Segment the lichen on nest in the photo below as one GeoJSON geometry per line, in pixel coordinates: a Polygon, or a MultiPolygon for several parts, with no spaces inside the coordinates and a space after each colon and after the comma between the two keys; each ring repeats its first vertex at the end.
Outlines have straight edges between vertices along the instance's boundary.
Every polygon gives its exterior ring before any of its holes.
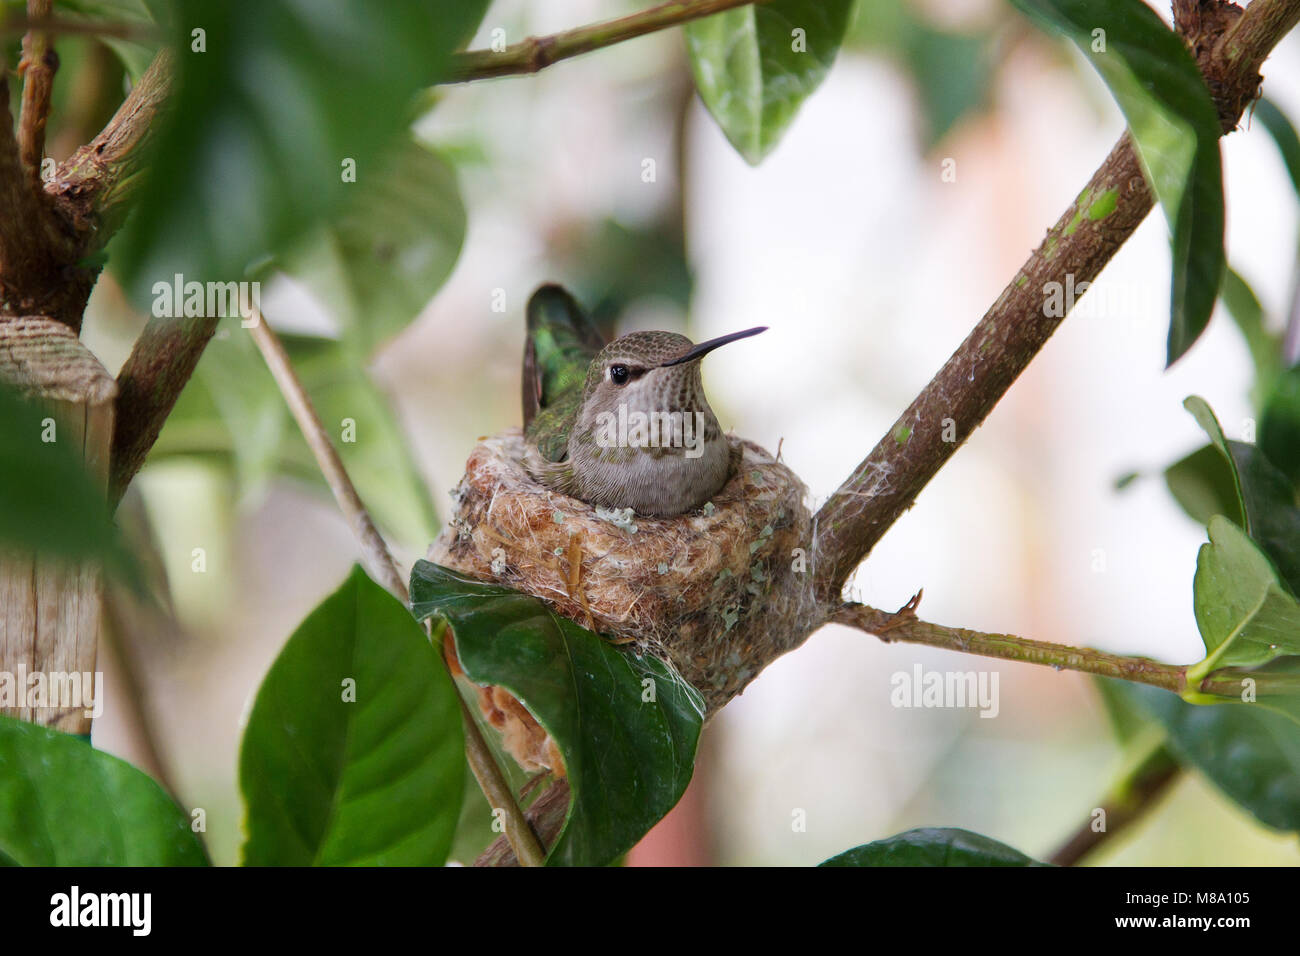
{"type": "MultiPolygon", "coordinates": [[[[761,668],[794,645],[807,631],[808,615],[814,612],[808,569],[811,516],[805,503],[807,489],[793,472],[756,444],[729,435],[742,452],[740,466],[713,500],[696,512],[668,518],[610,513],[544,487],[532,478],[524,463],[535,451],[516,428],[483,440],[470,455],[462,481],[452,493],[457,509],[429,550],[428,559],[481,580],[502,584],[546,600],[560,613],[639,653],[651,653],[667,661],[704,696],[710,715],[742,690],[761,668]]],[[[529,746],[529,762],[537,766],[537,746],[529,746]]]]}

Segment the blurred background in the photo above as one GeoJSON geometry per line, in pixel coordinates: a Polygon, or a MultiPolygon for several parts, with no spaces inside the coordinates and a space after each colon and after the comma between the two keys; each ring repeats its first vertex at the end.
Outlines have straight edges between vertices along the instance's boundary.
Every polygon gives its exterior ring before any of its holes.
{"type": "MultiPolygon", "coordinates": [[[[422,555],[477,439],[518,423],[524,301],[545,280],[566,284],[614,330],[676,329],[697,340],[762,323],[770,332],[704,363],[708,395],[724,426],[775,451],[806,480],[814,507],[831,493],[953,351],[1101,162],[1124,126],[1116,105],[1084,60],[996,0],[864,3],[832,72],[761,167],[749,167],[726,141],[695,96],[680,30],[655,34],[521,77],[439,88],[415,129],[456,168],[468,229],[449,281],[409,328],[375,347],[368,368],[393,413],[340,382],[325,416],[356,418],[367,494],[406,566],[422,555]],[[404,434],[414,453],[409,466],[395,450],[404,434]]],[[[923,587],[926,620],[1186,663],[1202,656],[1190,592],[1203,531],[1169,497],[1160,470],[1205,441],[1182,399],[1202,394],[1234,438],[1251,430],[1249,352],[1225,315],[1172,370],[1164,371],[1170,259],[1165,220],[1152,213],[1005,400],[856,572],[854,597],[893,609],[923,587]],[[1119,492],[1115,480],[1134,471],[1141,476],[1119,492]]],[[[769,668],[706,729],[698,776],[682,805],[631,856],[631,863],[806,864],[918,825],[968,827],[1043,859],[1089,818],[1124,759],[1091,681],[1079,675],[882,642],[833,625],[769,668]],[[923,668],[999,673],[1000,710],[893,708],[890,676],[923,668]]],[[[240,726],[265,670],[302,617],[339,584],[358,552],[331,499],[293,474],[291,422],[259,405],[262,386],[222,331],[124,507],[125,520],[152,528],[171,589],[175,622],[120,608],[112,629],[148,649],[142,666],[120,668],[111,643],[102,651],[109,696],[95,745],[166,773],[186,803],[207,810],[207,842],[216,863],[237,861],[241,818],[236,774],[240,726]],[[141,734],[132,695],[144,700],[154,739],[141,734]]],[[[1247,121],[1224,141],[1229,260],[1249,280],[1274,323],[1292,308],[1299,223],[1284,166],[1271,140],[1247,121]]],[[[1294,837],[1270,833],[1196,774],[1185,774],[1160,809],[1090,860],[1108,864],[1300,864],[1294,837]]],[[[497,0],[470,46],[487,47],[498,28],[512,42],[632,11],[632,3],[497,0]]],[[[85,340],[113,372],[144,322],[106,272],[91,301],[85,340]]],[[[331,309],[319,290],[284,278],[264,288],[264,313],[281,331],[329,332],[331,309]]],[[[1265,92],[1291,116],[1300,116],[1300,38],[1291,35],[1267,62],[1265,92]]],[[[90,40],[68,40],[70,69],[97,56],[90,40]]],[[[481,828],[455,852],[466,863],[484,843],[481,828]]],[[[486,810],[471,796],[466,818],[486,810]]]]}

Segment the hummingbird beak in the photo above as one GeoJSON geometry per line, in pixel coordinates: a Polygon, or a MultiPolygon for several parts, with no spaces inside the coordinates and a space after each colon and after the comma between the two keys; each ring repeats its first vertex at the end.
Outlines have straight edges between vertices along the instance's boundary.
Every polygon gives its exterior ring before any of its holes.
{"type": "Polygon", "coordinates": [[[683,355],[670,361],[662,363],[659,367],[664,368],[682,364],[697,360],[713,350],[725,344],[758,334],[767,330],[767,327],[756,327],[750,329],[718,337],[695,345],[683,355]]]}

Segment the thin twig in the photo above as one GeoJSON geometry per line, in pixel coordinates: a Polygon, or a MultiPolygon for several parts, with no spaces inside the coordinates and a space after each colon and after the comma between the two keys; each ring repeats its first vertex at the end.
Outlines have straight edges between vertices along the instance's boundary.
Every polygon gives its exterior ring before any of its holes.
{"type": "Polygon", "coordinates": [[[1099,818],[1093,812],[1048,860],[1056,866],[1074,866],[1105,842],[1109,841],[1146,815],[1181,776],[1182,767],[1164,745],[1164,734],[1160,733],[1148,742],[1144,750],[1140,752],[1097,810],[1103,811],[1099,818]]]}
{"type": "MultiPolygon", "coordinates": [[[[557,838],[564,825],[571,797],[571,790],[567,779],[557,779],[533,802],[525,814],[533,829],[548,843],[557,838]]],[[[477,867],[507,867],[519,865],[519,860],[508,839],[498,838],[483,851],[473,864],[477,867]]]]}
{"type": "MultiPolygon", "coordinates": [[[[263,315],[255,311],[250,315],[252,335],[317,461],[320,469],[361,546],[364,559],[370,574],[406,606],[410,604],[408,589],[396,563],[368,513],[292,365],[286,352],[263,315]]],[[[504,811],[506,833],[515,856],[525,865],[544,865],[545,855],[463,699],[457,694],[461,707],[470,766],[491,806],[504,811]]]]}
{"type": "Polygon", "coordinates": [[[685,0],[685,2],[669,2],[626,16],[542,37],[531,37],[498,51],[486,50],[464,51],[453,55],[444,83],[455,83],[502,76],[532,74],[556,62],[734,8],[762,3],[768,0],[685,0]]]}
{"type": "MultiPolygon", "coordinates": [[[[42,30],[31,29],[25,35],[23,41],[23,55],[18,69],[24,78],[18,136],[21,160],[28,173],[30,185],[34,192],[41,191],[41,166],[44,155],[45,133],[51,102],[54,76],[58,66],[58,58],[53,48],[49,34],[42,30]]],[[[29,20],[39,21],[50,16],[53,0],[26,0],[29,20]]]]}
{"type": "MultiPolygon", "coordinates": [[[[888,643],[897,641],[920,644],[976,655],[1047,666],[1060,670],[1071,670],[1151,685],[1182,695],[1188,690],[1186,683],[1187,666],[1164,664],[1148,658],[1112,654],[1094,649],[1037,641],[1012,634],[984,632],[932,623],[919,619],[907,607],[899,612],[887,612],[858,603],[844,603],[830,616],[829,620],[865,631],[888,643]]],[[[1241,700],[1244,679],[1253,679],[1256,695],[1291,694],[1300,691],[1300,677],[1291,674],[1248,671],[1240,668],[1224,668],[1212,672],[1192,691],[1221,700],[1241,700]]]]}

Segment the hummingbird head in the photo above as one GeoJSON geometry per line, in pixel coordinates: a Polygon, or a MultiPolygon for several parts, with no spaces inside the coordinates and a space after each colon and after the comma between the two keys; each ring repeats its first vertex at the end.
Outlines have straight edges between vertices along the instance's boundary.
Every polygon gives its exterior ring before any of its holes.
{"type": "Polygon", "coordinates": [[[626,406],[628,412],[676,411],[685,413],[708,409],[700,377],[700,360],[711,351],[727,343],[765,331],[767,327],[757,327],[706,341],[697,345],[679,333],[660,331],[635,332],[624,335],[605,346],[591,362],[585,382],[582,418],[593,419],[603,412],[616,413],[620,406],[626,406]]]}

